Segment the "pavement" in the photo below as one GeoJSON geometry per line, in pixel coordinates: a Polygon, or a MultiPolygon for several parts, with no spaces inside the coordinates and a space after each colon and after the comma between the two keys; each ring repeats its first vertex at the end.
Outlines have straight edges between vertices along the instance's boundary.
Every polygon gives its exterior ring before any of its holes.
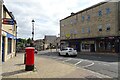
{"type": "Polygon", "coordinates": [[[96,72],[91,71],[83,68],[78,67],[80,68],[78,68],[75,66],[71,64],[67,64],[59,61],[56,61],[56,60],[44,57],[40,56],[42,57],[38,57],[36,53],[35,56],[35,69],[32,71],[25,71],[24,57],[24,53],[18,53],[16,57],[10,59],[6,62],[2,63],[2,78],[109,78],[109,77],[96,72]]]}

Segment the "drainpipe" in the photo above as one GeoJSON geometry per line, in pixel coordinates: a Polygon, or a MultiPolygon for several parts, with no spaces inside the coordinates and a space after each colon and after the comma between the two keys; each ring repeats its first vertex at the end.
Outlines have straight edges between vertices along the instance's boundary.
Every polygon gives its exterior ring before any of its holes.
{"type": "Polygon", "coordinates": [[[15,56],[17,56],[17,25],[16,27],[16,50],[15,48],[16,52],[15,50],[15,56]]]}
{"type": "Polygon", "coordinates": [[[0,20],[1,18],[0,23],[1,21],[0,26],[0,35],[1,33],[0,38],[0,53],[1,54],[0,58],[2,62],[2,18],[3,14],[2,16],[3,12],[3,2],[4,4],[3,0],[0,0],[0,9],[1,7],[0,12],[0,20]]]}

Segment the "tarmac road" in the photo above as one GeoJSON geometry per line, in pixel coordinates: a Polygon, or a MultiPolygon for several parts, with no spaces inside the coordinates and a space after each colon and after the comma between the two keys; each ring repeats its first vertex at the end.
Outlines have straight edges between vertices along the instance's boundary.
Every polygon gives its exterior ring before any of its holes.
{"type": "Polygon", "coordinates": [[[118,78],[118,57],[116,56],[100,55],[90,55],[78,54],[78,56],[76,57],[72,57],[58,56],[58,53],[57,52],[41,51],[39,53],[38,51],[38,56],[41,56],[51,58],[55,60],[63,62],[67,64],[71,64],[77,67],[77,68],[81,67],[92,71],[97,72],[101,74],[106,75],[112,78],[118,78]]]}

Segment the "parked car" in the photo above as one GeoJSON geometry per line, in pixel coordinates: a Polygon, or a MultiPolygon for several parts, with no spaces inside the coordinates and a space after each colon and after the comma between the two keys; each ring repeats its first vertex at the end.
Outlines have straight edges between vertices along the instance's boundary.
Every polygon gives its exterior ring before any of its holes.
{"type": "Polygon", "coordinates": [[[77,56],[77,51],[72,48],[68,47],[66,48],[65,48],[59,51],[59,55],[72,56],[77,56]]]}

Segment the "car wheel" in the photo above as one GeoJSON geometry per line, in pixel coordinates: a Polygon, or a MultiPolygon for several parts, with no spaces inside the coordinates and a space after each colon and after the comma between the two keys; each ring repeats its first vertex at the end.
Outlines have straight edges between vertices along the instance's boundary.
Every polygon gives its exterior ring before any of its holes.
{"type": "Polygon", "coordinates": [[[61,56],[60,52],[59,54],[58,52],[59,56],[61,56]]]}
{"type": "Polygon", "coordinates": [[[77,57],[77,55],[74,55],[74,57],[77,57]]]}
{"type": "Polygon", "coordinates": [[[66,56],[69,56],[68,52],[67,54],[66,52],[66,56]]]}

